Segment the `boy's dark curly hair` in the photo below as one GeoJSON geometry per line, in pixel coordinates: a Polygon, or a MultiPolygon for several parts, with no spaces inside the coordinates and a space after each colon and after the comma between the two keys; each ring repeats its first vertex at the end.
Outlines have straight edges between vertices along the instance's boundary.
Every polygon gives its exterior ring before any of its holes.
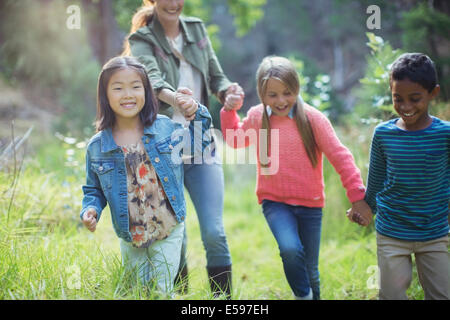
{"type": "Polygon", "coordinates": [[[406,78],[411,81],[419,84],[430,92],[437,86],[437,76],[434,63],[427,55],[420,53],[405,53],[398,57],[394,62],[391,68],[390,75],[390,83],[391,85],[393,80],[402,80],[406,78]]]}

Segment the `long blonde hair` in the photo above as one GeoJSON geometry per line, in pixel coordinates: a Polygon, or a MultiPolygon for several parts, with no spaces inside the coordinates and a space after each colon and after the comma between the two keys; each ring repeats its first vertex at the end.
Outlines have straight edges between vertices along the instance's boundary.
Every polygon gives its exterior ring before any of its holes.
{"type": "MultiPolygon", "coordinates": [[[[297,72],[293,64],[287,58],[276,56],[269,56],[264,58],[258,68],[256,76],[257,86],[257,92],[260,99],[263,104],[264,109],[261,129],[267,130],[267,152],[270,153],[270,125],[269,116],[267,111],[267,107],[264,103],[264,98],[267,88],[267,82],[270,78],[279,80],[285,85],[290,92],[298,96],[300,89],[300,84],[297,72]]],[[[317,164],[318,148],[316,143],[311,125],[306,115],[302,101],[298,97],[294,108],[294,111],[296,124],[305,147],[306,152],[314,168],[317,164]]],[[[262,164],[260,159],[260,165],[263,166],[268,166],[263,164],[262,164]]]]}
{"type": "Polygon", "coordinates": [[[132,17],[132,21],[130,31],[124,42],[123,47],[124,49],[122,53],[123,56],[131,56],[131,51],[130,46],[128,40],[128,36],[132,34],[137,31],[140,27],[146,26],[153,16],[154,12],[154,0],[143,0],[143,4],[132,17]]]}

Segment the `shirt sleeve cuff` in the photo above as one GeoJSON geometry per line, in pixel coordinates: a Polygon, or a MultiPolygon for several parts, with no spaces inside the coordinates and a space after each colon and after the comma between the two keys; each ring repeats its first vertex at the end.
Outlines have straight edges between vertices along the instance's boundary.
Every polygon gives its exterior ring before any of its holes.
{"type": "Polygon", "coordinates": [[[366,190],[364,186],[363,186],[358,187],[358,188],[350,190],[347,192],[347,196],[350,202],[353,203],[357,201],[364,200],[365,196],[365,190],[366,190]]]}

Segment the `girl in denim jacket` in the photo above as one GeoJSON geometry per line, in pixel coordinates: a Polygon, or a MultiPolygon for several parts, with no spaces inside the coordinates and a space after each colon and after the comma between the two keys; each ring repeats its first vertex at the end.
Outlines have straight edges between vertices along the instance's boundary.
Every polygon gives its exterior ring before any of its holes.
{"type": "MultiPolygon", "coordinates": [[[[181,158],[181,149],[193,149],[185,142],[194,143],[194,125],[202,124],[202,135],[211,126],[211,118],[206,108],[195,102],[189,89],[178,89],[176,98],[181,106],[180,110],[187,120],[192,120],[188,128],[184,129],[165,116],[158,115],[158,105],[144,67],[136,59],[129,57],[116,57],[107,62],[100,73],[98,87],[96,128],[98,133],[92,137],[87,147],[86,160],[86,184],[82,187],[84,195],[80,217],[87,228],[94,233],[103,208],[109,203],[114,230],[119,238],[123,264],[126,269],[136,271],[141,281],[146,284],[154,280],[157,290],[170,294],[179,265],[186,209],[183,191],[183,168],[181,158]]],[[[201,139],[202,147],[208,144],[208,139],[201,139]]]]}
{"type": "MultiPolygon", "coordinates": [[[[173,99],[178,87],[189,87],[197,101],[209,107],[209,97],[215,95],[222,103],[233,106],[243,99],[244,91],[237,83],[232,83],[224,73],[211,44],[204,23],[197,17],[183,16],[184,0],[144,0],[143,5],[133,16],[130,33],[125,42],[125,54],[135,56],[145,67],[160,104],[159,114],[164,114],[181,123],[186,122],[177,110],[177,102],[173,99]]],[[[212,163],[199,163],[187,158],[184,165],[185,187],[192,201],[198,219],[202,242],[206,253],[206,266],[211,292],[217,297],[222,293],[231,299],[232,271],[232,260],[223,223],[224,181],[223,170],[219,155],[214,155],[212,163]]],[[[185,232],[177,283],[181,283],[180,291],[188,292],[188,262],[187,233],[185,232]]]]}

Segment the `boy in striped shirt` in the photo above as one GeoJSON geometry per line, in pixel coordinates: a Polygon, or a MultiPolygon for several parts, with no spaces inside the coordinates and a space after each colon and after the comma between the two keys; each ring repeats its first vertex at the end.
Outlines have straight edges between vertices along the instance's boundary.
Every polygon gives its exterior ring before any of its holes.
{"type": "Polygon", "coordinates": [[[407,53],[402,55],[393,63],[390,74],[390,86],[394,108],[400,117],[380,124],[376,128],[372,140],[366,200],[376,215],[377,247],[378,265],[380,269],[380,284],[379,299],[407,299],[406,291],[411,283],[412,273],[411,256],[414,252],[419,279],[425,294],[425,299],[449,299],[449,255],[447,250],[449,226],[448,222],[450,191],[449,183],[450,171],[450,123],[429,115],[428,110],[430,101],[440,92],[434,64],[427,55],[416,53],[407,53]]]}

